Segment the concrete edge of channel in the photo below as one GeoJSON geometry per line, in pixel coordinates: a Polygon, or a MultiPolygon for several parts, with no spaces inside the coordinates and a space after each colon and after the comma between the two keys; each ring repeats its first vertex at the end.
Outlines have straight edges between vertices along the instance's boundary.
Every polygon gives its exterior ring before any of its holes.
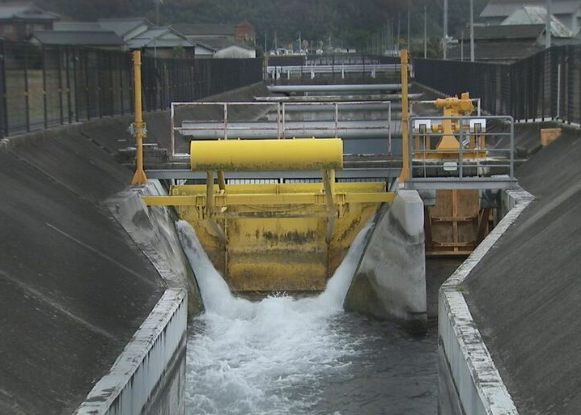
{"type": "Polygon", "coordinates": [[[144,321],[106,375],[100,379],[90,392],[85,400],[73,414],[77,415],[126,414],[139,414],[154,393],[167,368],[180,352],[185,349],[187,322],[187,289],[170,288],[166,290],[149,315],[144,321]]]}
{"type": "Polygon", "coordinates": [[[508,212],[486,238],[441,287],[439,293],[439,331],[440,343],[455,390],[463,412],[467,414],[490,415],[517,415],[518,411],[498,371],[473,318],[463,295],[461,285],[480,261],[535,198],[522,188],[506,191],[503,195],[505,207],[508,212]]]}

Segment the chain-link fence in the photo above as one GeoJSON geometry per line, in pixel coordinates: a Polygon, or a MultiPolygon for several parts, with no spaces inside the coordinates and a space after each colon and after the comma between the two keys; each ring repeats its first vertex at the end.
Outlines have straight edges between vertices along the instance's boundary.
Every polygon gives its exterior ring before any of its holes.
{"type": "Polygon", "coordinates": [[[560,120],[567,123],[581,123],[581,45],[554,47],[512,64],[494,64],[486,63],[415,59],[416,81],[447,95],[454,95],[468,91],[472,97],[481,98],[482,107],[491,114],[512,116],[517,120],[529,121],[540,120],[560,120]]]}
{"type": "MultiPolygon", "coordinates": [[[[124,52],[72,47],[39,47],[31,44],[0,41],[0,133],[0,137],[101,117],[128,114],[133,112],[132,65],[130,52],[124,52]]],[[[263,79],[262,59],[174,59],[143,57],[142,78],[144,106],[145,111],[167,110],[172,101],[191,101],[254,83],[263,79]]]]}

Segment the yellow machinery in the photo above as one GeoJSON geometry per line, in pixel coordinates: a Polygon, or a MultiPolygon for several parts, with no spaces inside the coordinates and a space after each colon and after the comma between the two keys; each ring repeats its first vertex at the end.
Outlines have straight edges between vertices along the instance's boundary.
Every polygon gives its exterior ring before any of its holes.
{"type": "MultiPolygon", "coordinates": [[[[429,159],[458,158],[460,148],[460,144],[456,136],[460,131],[460,122],[453,117],[470,116],[474,110],[473,105],[468,93],[462,93],[460,97],[452,97],[435,100],[435,106],[442,109],[443,118],[440,124],[434,123],[431,124],[431,133],[435,134],[439,134],[439,141],[434,145],[430,140],[431,136],[424,126],[420,126],[420,132],[414,136],[414,153],[413,157],[417,159],[429,159]],[[422,151],[423,148],[428,151],[422,151]]],[[[467,159],[486,158],[485,142],[484,137],[477,131],[470,135],[469,128],[467,124],[462,126],[463,132],[469,139],[468,148],[463,150],[463,157],[467,159]]]]}
{"type": "MultiPolygon", "coordinates": [[[[481,210],[479,190],[470,189],[438,189],[436,193],[436,202],[434,206],[425,207],[425,226],[426,254],[436,256],[468,256],[487,235],[492,210],[487,208],[481,210]]],[[[475,124],[471,133],[469,124],[461,124],[455,117],[469,117],[475,109],[468,93],[462,93],[460,97],[453,97],[438,99],[434,102],[435,106],[442,109],[442,117],[439,123],[433,121],[428,132],[425,125],[421,125],[414,138],[414,147],[413,158],[422,160],[459,160],[461,142],[455,137],[460,135],[460,127],[463,131],[463,135],[470,140],[463,144],[462,155],[464,159],[476,161],[487,159],[484,133],[481,125],[475,124]],[[439,138],[435,144],[429,140],[433,137],[439,138]]]]}
{"type": "Polygon", "coordinates": [[[343,167],[343,148],[341,139],[294,138],[290,139],[191,141],[191,169],[206,171],[206,184],[172,186],[168,196],[148,196],[143,199],[150,206],[162,205],[175,206],[179,216],[192,224],[210,259],[234,291],[308,291],[324,289],[326,282],[341,262],[354,237],[382,203],[393,201],[394,194],[386,191],[385,182],[335,182],[335,170],[343,167]],[[314,183],[259,183],[225,184],[224,171],[250,171],[271,170],[321,170],[321,180],[314,183]]]}

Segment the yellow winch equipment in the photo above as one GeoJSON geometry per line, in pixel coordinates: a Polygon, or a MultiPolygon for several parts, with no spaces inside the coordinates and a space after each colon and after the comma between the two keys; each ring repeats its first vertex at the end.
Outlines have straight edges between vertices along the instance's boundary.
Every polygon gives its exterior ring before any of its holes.
{"type": "Polygon", "coordinates": [[[343,167],[343,147],[341,139],[323,139],[308,138],[304,139],[233,140],[203,141],[191,141],[190,148],[191,170],[255,171],[273,170],[306,170],[339,169],[343,167]]]}

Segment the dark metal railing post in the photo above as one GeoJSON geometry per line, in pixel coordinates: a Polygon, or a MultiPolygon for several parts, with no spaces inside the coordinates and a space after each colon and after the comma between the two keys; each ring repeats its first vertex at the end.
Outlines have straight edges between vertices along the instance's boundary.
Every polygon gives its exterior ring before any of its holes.
{"type": "Polygon", "coordinates": [[[63,56],[62,50],[59,45],[56,50],[57,65],[58,75],[58,84],[59,96],[60,124],[63,125],[64,123],[64,110],[63,105],[64,101],[63,96],[62,68],[61,60],[63,56]]]}
{"type": "Polygon", "coordinates": [[[118,55],[117,58],[117,68],[119,77],[119,87],[120,109],[120,115],[124,115],[125,111],[124,100],[124,93],[123,76],[122,55],[118,55]]]}
{"type": "Polygon", "coordinates": [[[98,114],[99,118],[102,118],[103,114],[102,102],[103,98],[101,80],[101,71],[102,69],[100,63],[100,57],[101,53],[99,51],[95,51],[96,63],[96,92],[97,98],[98,114]]]}
{"type": "Polygon", "coordinates": [[[64,54],[65,61],[66,81],[67,105],[67,110],[68,124],[72,123],[72,118],[71,95],[71,90],[70,67],[70,58],[69,47],[65,45],[64,54]]]}
{"type": "Polygon", "coordinates": [[[84,77],[85,85],[86,99],[87,119],[91,120],[90,101],[89,80],[89,54],[86,48],[83,52],[85,65],[85,72],[84,77]]]}
{"type": "Polygon", "coordinates": [[[108,59],[107,59],[109,75],[109,97],[110,101],[109,106],[109,113],[106,115],[112,116],[116,115],[115,100],[114,83],[113,64],[113,60],[112,53],[108,51],[107,55],[108,59]]]}
{"type": "Polygon", "coordinates": [[[28,45],[24,45],[24,84],[25,92],[24,90],[25,102],[25,113],[26,131],[29,132],[31,128],[30,127],[30,106],[29,97],[28,62],[28,45]]]}
{"type": "Polygon", "coordinates": [[[0,54],[1,52],[0,62],[1,68],[0,66],[1,87],[0,94],[2,105],[2,110],[0,113],[1,118],[2,116],[2,121],[0,124],[0,139],[5,137],[9,135],[8,109],[7,104],[7,95],[6,72],[6,54],[5,41],[1,40],[0,43],[0,54]]]}
{"type": "Polygon", "coordinates": [[[76,49],[73,49],[72,58],[73,83],[74,91],[74,109],[75,121],[79,123],[79,86],[77,73],[78,65],[77,67],[78,54],[76,49]]]}

